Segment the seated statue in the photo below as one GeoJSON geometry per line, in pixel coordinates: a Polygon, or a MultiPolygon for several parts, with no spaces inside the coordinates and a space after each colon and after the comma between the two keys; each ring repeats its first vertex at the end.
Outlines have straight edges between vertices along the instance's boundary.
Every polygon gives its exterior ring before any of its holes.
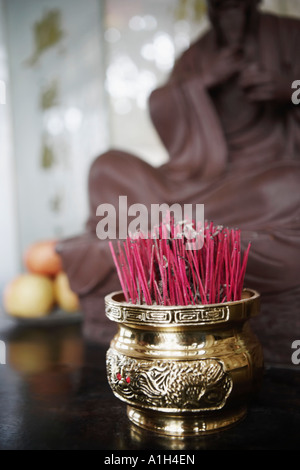
{"type": "Polygon", "coordinates": [[[100,241],[96,235],[96,226],[99,220],[95,213],[98,205],[105,202],[118,206],[119,195],[127,195],[128,204],[143,203],[148,207],[153,203],[204,203],[206,219],[217,224],[241,229],[245,246],[252,241],[245,284],[258,290],[262,295],[262,315],[256,319],[257,331],[265,347],[267,360],[290,361],[291,345],[299,325],[297,306],[300,299],[300,106],[292,104],[292,82],[300,77],[300,57],[298,47],[300,39],[300,24],[299,20],[260,13],[257,0],[208,0],[208,12],[211,24],[211,29],[187,49],[177,61],[167,83],[150,94],[149,105],[151,119],[169,155],[169,161],[156,169],[132,154],[113,149],[98,157],[92,165],[89,178],[90,213],[85,233],[72,239],[62,241],[58,247],[72,287],[79,294],[86,317],[86,328],[96,332],[93,322],[100,324],[96,334],[105,341],[111,338],[104,312],[103,298],[107,293],[120,288],[107,241],[100,241]],[[280,304],[279,298],[291,299],[292,305],[286,299],[280,304]],[[282,307],[276,309],[277,300],[282,307]]]}

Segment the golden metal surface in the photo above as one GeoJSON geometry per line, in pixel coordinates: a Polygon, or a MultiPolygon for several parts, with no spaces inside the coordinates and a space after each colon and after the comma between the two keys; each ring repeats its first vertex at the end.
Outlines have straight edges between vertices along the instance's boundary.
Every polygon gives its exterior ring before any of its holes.
{"type": "Polygon", "coordinates": [[[126,323],[145,326],[145,325],[158,327],[161,326],[183,325],[181,326],[205,325],[245,320],[259,313],[259,293],[250,289],[244,289],[242,301],[229,302],[218,304],[187,306],[172,306],[165,307],[161,305],[134,305],[130,303],[126,303],[122,292],[115,292],[105,297],[106,311],[106,316],[111,320],[120,323],[126,323]]]}
{"type": "Polygon", "coordinates": [[[247,406],[235,409],[229,412],[219,413],[215,415],[203,415],[199,414],[189,415],[176,415],[161,413],[160,412],[152,413],[147,410],[133,408],[135,407],[127,406],[127,414],[131,422],[140,427],[147,430],[154,431],[159,434],[167,436],[182,437],[194,436],[194,435],[211,433],[227,429],[243,419],[246,415],[247,411],[247,406]]]}
{"type": "Polygon", "coordinates": [[[121,293],[114,293],[106,297],[106,310],[108,318],[118,322],[119,326],[118,332],[113,339],[107,354],[107,370],[108,380],[114,395],[127,404],[129,419],[135,424],[143,428],[167,435],[181,436],[201,434],[226,428],[239,421],[246,413],[247,401],[260,385],[263,367],[263,356],[260,344],[252,332],[248,320],[259,313],[259,293],[245,289],[242,301],[221,304],[187,307],[139,306],[123,303],[121,293]]]}

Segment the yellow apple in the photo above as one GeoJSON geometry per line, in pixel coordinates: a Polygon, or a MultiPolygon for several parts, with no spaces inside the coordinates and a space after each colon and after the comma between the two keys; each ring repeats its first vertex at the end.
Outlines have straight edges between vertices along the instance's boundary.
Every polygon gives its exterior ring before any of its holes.
{"type": "Polygon", "coordinates": [[[15,317],[32,318],[42,317],[50,313],[55,301],[53,285],[53,281],[45,276],[27,273],[19,276],[9,283],[5,288],[3,301],[6,312],[15,317]]]}
{"type": "Polygon", "coordinates": [[[78,311],[79,307],[79,299],[76,293],[71,290],[68,278],[65,272],[61,272],[55,277],[54,282],[54,289],[55,297],[56,301],[60,308],[68,312],[73,312],[78,311]]]}

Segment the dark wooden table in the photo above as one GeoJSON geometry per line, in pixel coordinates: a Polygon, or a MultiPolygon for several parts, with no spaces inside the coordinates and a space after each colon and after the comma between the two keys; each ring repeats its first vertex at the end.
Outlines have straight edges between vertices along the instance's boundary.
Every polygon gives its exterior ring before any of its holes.
{"type": "Polygon", "coordinates": [[[297,450],[300,442],[300,366],[282,367],[266,366],[262,389],[251,405],[247,417],[241,423],[230,429],[215,434],[182,440],[159,437],[149,432],[139,430],[128,421],[126,414],[126,406],[113,396],[106,379],[105,364],[106,347],[89,343],[82,336],[80,321],[68,324],[50,325],[44,328],[33,326],[16,326],[1,333],[0,338],[6,344],[6,365],[0,365],[0,449],[15,450],[101,450],[110,457],[113,451],[121,451],[134,456],[136,451],[154,451],[163,454],[167,451],[194,453],[203,450],[297,450]]]}

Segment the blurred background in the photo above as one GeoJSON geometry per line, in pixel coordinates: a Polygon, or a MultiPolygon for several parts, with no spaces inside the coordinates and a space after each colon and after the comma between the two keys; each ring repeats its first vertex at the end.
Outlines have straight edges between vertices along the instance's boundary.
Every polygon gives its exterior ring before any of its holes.
{"type": "MultiPolygon", "coordinates": [[[[87,216],[87,176],[91,161],[112,146],[128,150],[156,166],[164,162],[167,157],[149,119],[147,100],[150,92],[165,81],[178,55],[208,27],[204,0],[84,0],[0,0],[0,220],[1,227],[0,260],[0,293],[7,282],[23,270],[22,255],[29,245],[40,240],[72,236],[83,232],[87,216]]],[[[263,0],[261,9],[291,16],[300,16],[300,0],[263,0]]]]}

